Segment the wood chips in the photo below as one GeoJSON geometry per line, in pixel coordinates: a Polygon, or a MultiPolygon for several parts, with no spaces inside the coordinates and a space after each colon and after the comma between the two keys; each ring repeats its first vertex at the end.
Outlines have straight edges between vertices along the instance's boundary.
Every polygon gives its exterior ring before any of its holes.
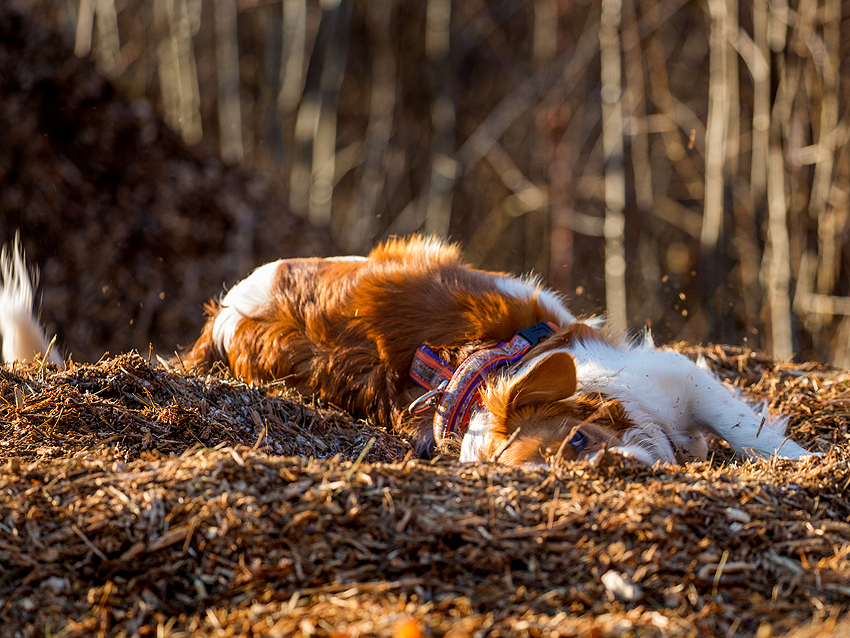
{"type": "Polygon", "coordinates": [[[0,452],[0,618],[5,636],[394,636],[398,638],[488,636],[790,636],[804,638],[849,635],[850,623],[842,619],[850,602],[850,471],[846,441],[850,435],[850,373],[809,365],[778,365],[758,354],[723,347],[679,348],[691,356],[702,355],[723,378],[789,415],[791,436],[824,455],[796,463],[779,460],[740,463],[722,442],[712,443],[713,460],[684,466],[646,468],[611,453],[595,464],[566,464],[547,471],[411,459],[407,444],[327,406],[312,405],[276,388],[248,386],[224,375],[197,376],[151,364],[135,354],[60,370],[38,365],[0,369],[0,452]]]}

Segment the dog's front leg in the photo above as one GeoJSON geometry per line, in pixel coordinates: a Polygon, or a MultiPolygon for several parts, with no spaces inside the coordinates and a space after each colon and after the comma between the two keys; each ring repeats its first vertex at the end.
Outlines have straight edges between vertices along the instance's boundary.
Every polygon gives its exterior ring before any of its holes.
{"type": "Polygon", "coordinates": [[[727,441],[739,455],[750,458],[765,458],[776,455],[782,458],[798,459],[807,456],[809,452],[789,439],[785,433],[786,419],[768,416],[766,408],[759,414],[712,374],[690,363],[691,369],[683,378],[681,383],[689,397],[689,411],[700,426],[727,441]]]}

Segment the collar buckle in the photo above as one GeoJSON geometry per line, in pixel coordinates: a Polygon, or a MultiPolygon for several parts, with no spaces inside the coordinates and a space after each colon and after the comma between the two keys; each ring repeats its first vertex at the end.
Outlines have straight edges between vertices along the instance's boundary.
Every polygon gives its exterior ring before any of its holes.
{"type": "Polygon", "coordinates": [[[409,414],[418,414],[427,410],[435,405],[439,398],[443,393],[443,392],[448,382],[447,380],[441,383],[439,387],[429,390],[411,402],[407,409],[409,414]]]}
{"type": "Polygon", "coordinates": [[[528,328],[519,330],[517,333],[527,340],[531,345],[532,348],[558,330],[558,328],[552,322],[542,321],[528,328]]]}

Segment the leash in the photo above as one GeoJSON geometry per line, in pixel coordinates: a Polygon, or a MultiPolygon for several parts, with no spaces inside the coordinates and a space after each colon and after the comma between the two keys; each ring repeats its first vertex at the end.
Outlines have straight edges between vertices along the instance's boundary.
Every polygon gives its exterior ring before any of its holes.
{"type": "Polygon", "coordinates": [[[437,443],[452,435],[462,438],[467,428],[472,414],[483,407],[480,395],[481,388],[486,379],[496,370],[520,360],[531,348],[547,338],[559,329],[553,323],[544,321],[517,332],[511,340],[489,348],[483,348],[469,355],[456,369],[446,362],[427,345],[420,346],[415,354],[410,371],[410,379],[428,391],[411,403],[408,409],[409,413],[420,413],[436,403],[433,428],[437,443]]]}

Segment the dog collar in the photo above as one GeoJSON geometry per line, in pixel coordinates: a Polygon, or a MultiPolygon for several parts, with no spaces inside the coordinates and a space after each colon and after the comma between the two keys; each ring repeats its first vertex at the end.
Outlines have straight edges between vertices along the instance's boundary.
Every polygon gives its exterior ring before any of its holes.
{"type": "Polygon", "coordinates": [[[519,360],[530,349],[559,329],[553,323],[544,321],[518,332],[511,340],[489,348],[483,348],[471,354],[455,369],[426,345],[420,346],[415,354],[410,371],[410,379],[428,391],[409,405],[409,412],[421,412],[437,401],[433,429],[437,443],[452,435],[462,438],[467,429],[472,414],[483,407],[480,392],[485,379],[494,371],[519,360]]]}

